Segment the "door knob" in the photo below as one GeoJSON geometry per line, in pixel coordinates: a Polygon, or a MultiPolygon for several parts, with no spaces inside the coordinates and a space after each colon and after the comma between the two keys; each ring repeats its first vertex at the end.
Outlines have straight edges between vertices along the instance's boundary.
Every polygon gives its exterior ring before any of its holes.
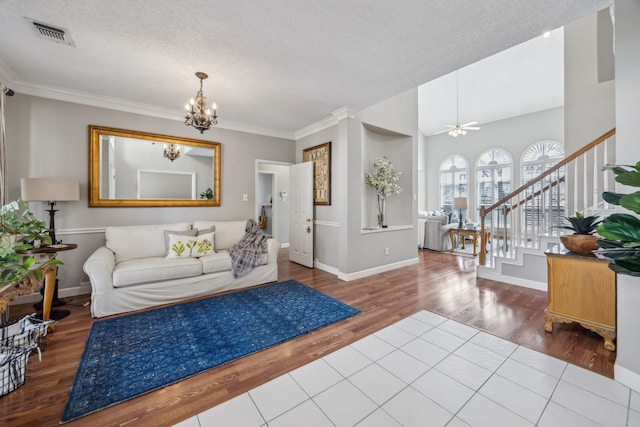
{"type": "Polygon", "coordinates": [[[307,233],[311,233],[311,228],[309,225],[306,229],[307,233]]]}
{"type": "Polygon", "coordinates": [[[313,220],[313,218],[307,218],[306,221],[308,222],[312,222],[313,220]]]}

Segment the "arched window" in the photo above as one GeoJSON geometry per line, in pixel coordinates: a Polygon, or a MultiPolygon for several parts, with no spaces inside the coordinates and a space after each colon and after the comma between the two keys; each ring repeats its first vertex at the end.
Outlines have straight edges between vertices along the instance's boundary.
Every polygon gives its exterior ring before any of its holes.
{"type": "Polygon", "coordinates": [[[506,151],[499,149],[491,149],[481,155],[476,164],[477,188],[477,198],[478,208],[490,206],[508,194],[512,191],[512,161],[511,157],[506,151]]]}
{"type": "Polygon", "coordinates": [[[564,158],[564,149],[562,145],[552,141],[546,141],[534,144],[525,151],[522,156],[522,183],[526,183],[547,170],[556,164],[564,158]]]}
{"type": "Polygon", "coordinates": [[[458,154],[452,154],[445,158],[440,165],[440,200],[441,208],[446,214],[450,214],[453,210],[453,199],[456,197],[468,197],[468,162],[464,157],[458,154]]]}
{"type": "MultiPolygon", "coordinates": [[[[564,166],[556,172],[552,173],[541,181],[528,188],[524,194],[526,196],[532,196],[540,193],[544,194],[544,203],[528,204],[522,211],[524,227],[532,232],[536,232],[554,225],[559,226],[564,215],[565,195],[565,182],[559,178],[565,176],[564,166]]],[[[522,155],[522,183],[527,183],[551,168],[564,158],[564,147],[555,141],[543,141],[535,144],[528,148],[522,155]]]]}

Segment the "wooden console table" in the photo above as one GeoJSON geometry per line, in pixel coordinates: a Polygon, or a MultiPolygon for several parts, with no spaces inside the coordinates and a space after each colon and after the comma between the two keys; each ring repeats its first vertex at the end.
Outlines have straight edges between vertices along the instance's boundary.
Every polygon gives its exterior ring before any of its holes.
{"type": "Polygon", "coordinates": [[[592,255],[581,255],[566,251],[563,247],[557,245],[546,252],[548,271],[548,303],[545,313],[545,331],[553,332],[553,322],[576,322],[604,337],[604,348],[613,352],[616,348],[614,342],[616,335],[616,274],[608,268],[608,261],[600,259],[592,255]]]}

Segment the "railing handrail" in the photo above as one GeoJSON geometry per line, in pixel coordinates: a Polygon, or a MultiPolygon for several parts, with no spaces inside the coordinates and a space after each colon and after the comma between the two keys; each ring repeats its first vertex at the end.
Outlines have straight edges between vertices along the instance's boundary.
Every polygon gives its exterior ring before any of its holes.
{"type": "MultiPolygon", "coordinates": [[[[505,236],[503,237],[504,241],[504,249],[507,249],[506,231],[507,227],[507,216],[509,211],[533,200],[552,188],[557,186],[559,182],[564,181],[564,176],[560,177],[558,172],[560,169],[574,161],[610,138],[615,135],[617,129],[613,128],[565,158],[546,171],[521,186],[487,208],[480,206],[480,237],[481,247],[479,257],[480,265],[485,265],[486,259],[486,242],[489,237],[485,225],[485,219],[489,213],[500,207],[503,208],[505,236]],[[520,200],[515,206],[506,207],[506,202],[515,198],[523,192],[544,180],[547,177],[555,173],[556,177],[554,181],[545,185],[532,195],[528,195],[524,200],[520,200]]],[[[492,233],[492,226],[488,232],[492,233]]]]}
{"type": "Polygon", "coordinates": [[[534,185],[585,153],[611,137],[616,133],[616,129],[613,128],[575,152],[562,160],[552,167],[535,178],[521,186],[489,207],[480,209],[480,214],[482,218],[497,208],[503,205],[507,201],[534,185]]]}
{"type": "Polygon", "coordinates": [[[556,186],[565,181],[565,177],[562,176],[555,180],[533,193],[529,195],[515,205],[510,206],[505,208],[505,214],[512,210],[515,209],[539,196],[550,189],[556,186]]]}

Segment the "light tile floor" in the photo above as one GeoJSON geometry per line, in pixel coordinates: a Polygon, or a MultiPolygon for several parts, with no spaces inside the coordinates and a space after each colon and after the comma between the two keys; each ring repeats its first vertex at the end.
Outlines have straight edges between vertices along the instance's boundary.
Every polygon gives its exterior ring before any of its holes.
{"type": "Polygon", "coordinates": [[[640,394],[615,381],[427,311],[422,311],[361,340],[180,423],[180,427],[252,427],[349,426],[372,427],[415,426],[481,427],[522,426],[561,427],[615,426],[640,427],[640,394]]]}

